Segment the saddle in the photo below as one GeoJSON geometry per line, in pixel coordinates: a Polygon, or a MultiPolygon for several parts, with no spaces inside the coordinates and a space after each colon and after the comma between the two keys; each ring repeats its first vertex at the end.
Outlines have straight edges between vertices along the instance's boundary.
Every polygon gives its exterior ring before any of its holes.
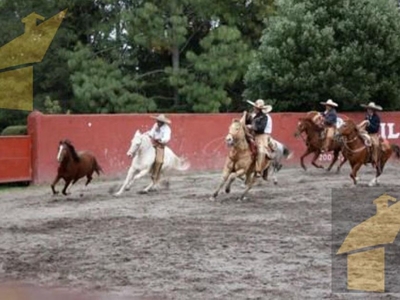
{"type": "MultiPolygon", "coordinates": [[[[320,139],[325,140],[327,135],[327,129],[328,128],[325,127],[321,128],[320,135],[320,139]]],[[[337,136],[338,132],[338,128],[336,127],[335,126],[334,131],[333,137],[337,136]]]]}
{"type": "Polygon", "coordinates": [[[360,136],[363,140],[364,141],[364,145],[369,148],[373,147],[372,146],[372,142],[371,137],[367,134],[369,133],[366,133],[360,132],[360,136]]]}

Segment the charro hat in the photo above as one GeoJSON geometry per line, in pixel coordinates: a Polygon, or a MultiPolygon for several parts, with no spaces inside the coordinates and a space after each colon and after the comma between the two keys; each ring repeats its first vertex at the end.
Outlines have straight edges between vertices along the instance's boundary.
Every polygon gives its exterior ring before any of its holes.
{"type": "Polygon", "coordinates": [[[361,104],[362,107],[371,109],[375,110],[379,110],[380,111],[384,109],[381,106],[377,105],[373,102],[368,103],[370,104],[364,105],[366,104],[361,104]]]}
{"type": "Polygon", "coordinates": [[[152,118],[163,123],[171,124],[171,121],[167,118],[166,118],[164,114],[161,114],[157,116],[152,116],[152,118]]]}
{"type": "Polygon", "coordinates": [[[320,102],[320,104],[325,105],[327,105],[333,107],[338,107],[338,104],[334,102],[330,99],[325,102],[320,102]]]}
{"type": "Polygon", "coordinates": [[[264,114],[265,113],[269,113],[273,109],[271,105],[265,105],[265,103],[263,99],[259,99],[254,102],[247,100],[248,103],[257,108],[262,110],[264,114]]]}

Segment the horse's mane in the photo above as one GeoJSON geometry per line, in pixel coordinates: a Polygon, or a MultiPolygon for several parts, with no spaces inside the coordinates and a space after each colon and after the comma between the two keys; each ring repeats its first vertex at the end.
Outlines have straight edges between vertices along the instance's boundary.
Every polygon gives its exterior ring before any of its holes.
{"type": "Polygon", "coordinates": [[[351,119],[349,119],[345,122],[348,124],[355,130],[357,134],[361,135],[361,132],[357,125],[355,121],[351,119]]]}
{"type": "Polygon", "coordinates": [[[66,140],[65,139],[62,143],[66,145],[70,151],[73,159],[75,162],[79,162],[80,160],[80,158],[71,142],[72,141],[66,140]]]}
{"type": "Polygon", "coordinates": [[[308,118],[301,118],[302,121],[306,123],[309,123],[312,127],[319,128],[317,124],[315,124],[315,123],[312,119],[308,118]]]}

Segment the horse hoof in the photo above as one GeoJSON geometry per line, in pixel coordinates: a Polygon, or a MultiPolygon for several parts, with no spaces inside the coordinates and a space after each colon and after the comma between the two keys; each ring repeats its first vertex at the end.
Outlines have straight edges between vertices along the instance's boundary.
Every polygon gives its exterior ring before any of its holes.
{"type": "Polygon", "coordinates": [[[274,181],[274,185],[277,185],[279,183],[276,181],[274,181]]]}
{"type": "Polygon", "coordinates": [[[143,194],[141,195],[145,194],[148,194],[148,191],[144,190],[136,192],[139,194],[143,194]]]}
{"type": "Polygon", "coordinates": [[[208,199],[213,202],[216,200],[216,197],[212,196],[208,199]]]}
{"type": "Polygon", "coordinates": [[[230,189],[225,189],[225,193],[228,194],[230,193],[230,189]]]}

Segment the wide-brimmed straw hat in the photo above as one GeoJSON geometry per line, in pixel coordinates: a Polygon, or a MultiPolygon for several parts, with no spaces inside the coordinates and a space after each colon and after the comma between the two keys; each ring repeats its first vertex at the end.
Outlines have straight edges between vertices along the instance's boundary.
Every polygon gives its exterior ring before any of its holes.
{"type": "Polygon", "coordinates": [[[164,114],[161,114],[157,116],[152,116],[152,118],[163,123],[171,124],[171,121],[167,118],[166,117],[164,114]]]}
{"type": "Polygon", "coordinates": [[[320,104],[329,106],[334,107],[338,107],[338,104],[334,102],[330,99],[325,102],[320,102],[320,104]]]}
{"type": "Polygon", "coordinates": [[[265,113],[269,113],[274,108],[270,105],[265,105],[265,104],[264,100],[260,99],[259,99],[254,102],[247,100],[248,103],[257,108],[262,110],[264,114],[265,113]]]}
{"type": "Polygon", "coordinates": [[[373,102],[368,103],[370,104],[364,105],[366,104],[361,104],[361,106],[368,109],[369,107],[369,109],[378,110],[380,111],[384,109],[381,106],[377,105],[373,102]]]}

